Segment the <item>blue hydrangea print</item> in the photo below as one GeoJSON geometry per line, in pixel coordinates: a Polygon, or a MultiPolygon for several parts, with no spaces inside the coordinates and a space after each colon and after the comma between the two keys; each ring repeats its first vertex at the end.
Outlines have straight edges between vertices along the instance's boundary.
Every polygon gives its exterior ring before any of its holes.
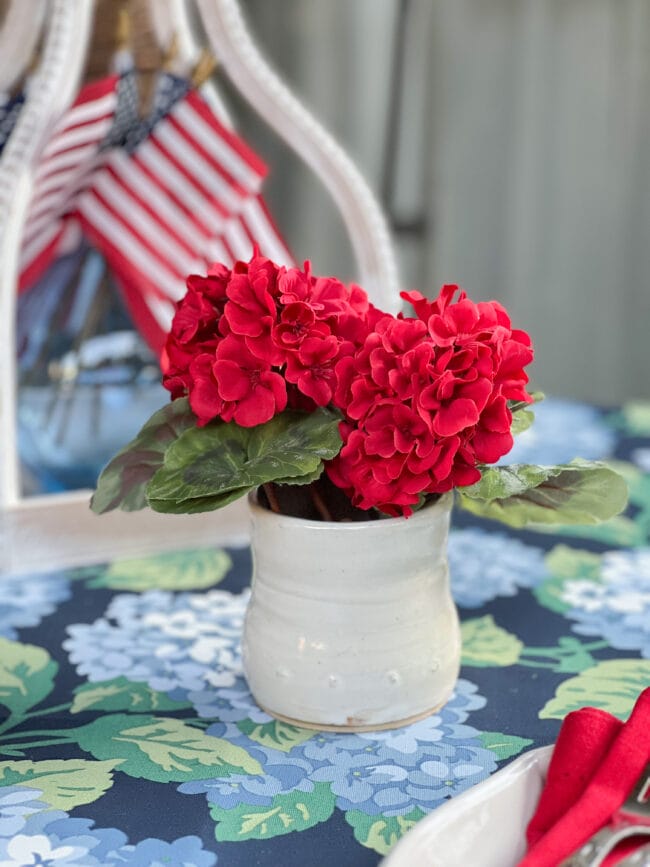
{"type": "Polygon", "coordinates": [[[43,618],[53,613],[57,606],[68,599],[70,595],[69,581],[62,573],[48,573],[46,574],[16,575],[5,575],[0,582],[0,636],[14,640],[18,637],[17,629],[38,626],[43,618]]]}
{"type": "MultiPolygon", "coordinates": [[[[478,730],[465,723],[471,711],[483,707],[486,702],[472,682],[461,679],[448,703],[440,712],[409,726],[394,730],[354,734],[316,733],[286,752],[262,746],[245,735],[231,722],[219,722],[208,727],[207,733],[244,747],[262,766],[265,775],[194,781],[182,784],[178,790],[185,794],[205,794],[208,802],[227,810],[243,803],[253,806],[271,806],[274,796],[295,791],[311,792],[315,783],[328,783],[336,797],[336,805],[342,810],[355,809],[371,815],[404,815],[417,806],[427,811],[444,799],[487,777],[496,767],[495,754],[481,745],[478,730]]],[[[233,691],[240,706],[244,704],[243,688],[233,691]]]]}
{"type": "Polygon", "coordinates": [[[597,635],[603,637],[613,648],[640,651],[643,657],[650,658],[650,548],[642,548],[634,550],[606,552],[601,559],[600,581],[575,579],[566,581],[562,590],[562,600],[571,607],[567,616],[577,622],[573,629],[579,634],[591,636],[597,635]]]}
{"type": "Polygon", "coordinates": [[[166,693],[178,700],[185,700],[191,694],[199,706],[209,706],[217,688],[233,686],[242,673],[240,639],[248,593],[237,596],[220,590],[204,593],[173,593],[162,591],[151,591],[141,594],[120,594],[114,597],[103,617],[91,624],[76,624],[68,627],[69,638],[63,644],[78,672],[94,682],[125,676],[135,682],[145,682],[153,689],[166,693]]]}
{"type": "Polygon", "coordinates": [[[515,596],[520,587],[529,588],[534,587],[548,577],[543,550],[526,544],[503,533],[468,528],[460,530],[451,530],[448,549],[452,594],[457,604],[466,608],[476,608],[499,596],[515,596]]]}
{"type": "Polygon", "coordinates": [[[122,864],[137,867],[151,867],[158,864],[168,867],[213,867],[217,862],[217,855],[204,850],[200,839],[191,835],[171,842],[150,838],[130,845],[125,834],[114,828],[94,828],[94,823],[87,819],[70,817],[65,811],[51,810],[38,790],[15,786],[0,789],[0,867],[26,867],[30,865],[46,865],[50,867],[115,867],[122,864]]]}
{"type": "Polygon", "coordinates": [[[501,464],[524,463],[533,463],[545,465],[568,462],[577,456],[593,460],[606,458],[612,454],[616,439],[616,433],[606,422],[598,410],[591,406],[551,397],[534,406],[535,421],[532,427],[516,437],[513,449],[500,460],[501,464]]]}

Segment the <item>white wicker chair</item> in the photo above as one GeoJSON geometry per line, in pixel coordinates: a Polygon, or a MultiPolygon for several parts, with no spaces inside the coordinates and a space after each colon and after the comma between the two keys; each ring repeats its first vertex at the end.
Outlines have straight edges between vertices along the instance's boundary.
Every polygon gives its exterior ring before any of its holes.
{"type": "MultiPolygon", "coordinates": [[[[40,67],[35,73],[24,108],[0,162],[0,358],[0,575],[95,562],[118,556],[131,556],[195,545],[244,541],[248,535],[245,505],[241,501],[216,515],[168,516],[145,511],[136,513],[114,512],[99,518],[88,510],[89,490],[26,498],[21,495],[16,419],[16,362],[15,339],[16,289],[19,247],[31,191],[33,171],[53,123],[74,98],[82,72],[93,23],[93,0],[49,0],[40,67]]],[[[190,65],[201,49],[192,25],[198,19],[223,70],[251,105],[301,157],[318,176],[336,202],[349,234],[358,264],[358,277],[378,305],[393,311],[398,308],[397,275],[394,256],[384,219],[370,190],[345,153],[304,108],[261,57],[250,36],[235,0],[197,0],[196,9],[188,9],[188,0],[149,0],[159,41],[165,45],[176,32],[181,57],[190,65]]],[[[12,0],[0,43],[13,44],[7,29],[22,27],[32,45],[10,63],[24,66],[33,49],[32,31],[26,25],[27,8],[35,8],[21,0],[12,0]]],[[[13,80],[1,53],[0,83],[13,80]]],[[[214,88],[210,96],[225,118],[225,110],[214,88]]],[[[32,26],[39,25],[32,12],[32,26]]]]}

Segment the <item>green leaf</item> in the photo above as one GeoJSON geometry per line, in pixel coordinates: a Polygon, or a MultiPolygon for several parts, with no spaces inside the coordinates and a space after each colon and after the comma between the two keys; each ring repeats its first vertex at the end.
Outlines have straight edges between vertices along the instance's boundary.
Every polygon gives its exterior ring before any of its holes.
{"type": "Polygon", "coordinates": [[[87,725],[74,730],[74,736],[81,748],[99,759],[120,760],[120,770],[133,777],[159,782],[183,782],[211,777],[227,776],[231,773],[262,774],[262,769],[258,762],[243,749],[225,740],[207,735],[179,720],[171,718],[157,718],[145,715],[114,714],[102,717],[87,725]]]}
{"type": "Polygon", "coordinates": [[[524,432],[533,424],[535,417],[533,410],[522,408],[513,413],[512,417],[511,430],[512,435],[515,436],[524,432]]]}
{"type": "Polygon", "coordinates": [[[199,497],[178,501],[171,499],[161,499],[149,498],[148,504],[155,512],[171,514],[194,514],[217,510],[226,506],[254,490],[254,486],[235,488],[223,494],[209,497],[199,497]]]}
{"type": "Polygon", "coordinates": [[[301,728],[276,720],[263,724],[257,724],[248,718],[237,723],[239,730],[251,739],[263,746],[285,752],[289,752],[293,747],[305,742],[314,736],[314,731],[301,728]]]}
{"type": "Polygon", "coordinates": [[[119,765],[119,761],[94,761],[82,759],[25,761],[0,762],[0,786],[20,785],[42,791],[44,800],[51,808],[68,811],[81,805],[92,803],[102,796],[113,784],[113,770],[119,765]]]}
{"type": "Polygon", "coordinates": [[[545,556],[545,563],[552,577],[533,589],[533,593],[541,605],[557,613],[562,614],[566,613],[571,607],[563,598],[565,583],[569,580],[579,579],[600,582],[600,557],[592,552],[574,549],[564,545],[558,545],[545,556]]]}
{"type": "Polygon", "coordinates": [[[585,706],[591,706],[603,709],[620,718],[627,718],[640,692],[650,684],[650,660],[631,659],[603,661],[574,677],[564,681],[558,686],[554,698],[547,702],[538,715],[543,719],[563,719],[567,713],[585,706]]]}
{"type": "Polygon", "coordinates": [[[98,515],[117,508],[127,511],[139,510],[147,506],[146,491],[147,484],[162,465],[166,449],[185,431],[196,426],[196,419],[185,397],[171,402],[153,415],[134,439],[113,458],[100,474],[95,492],[91,500],[91,507],[98,515]]]}
{"type": "Polygon", "coordinates": [[[120,560],[114,562],[90,583],[92,588],[106,587],[116,590],[123,590],[141,592],[152,589],[173,591],[205,589],[219,583],[232,567],[232,562],[226,551],[211,549],[195,550],[172,552],[144,559],[120,560]]]}
{"type": "Polygon", "coordinates": [[[530,393],[532,400],[532,404],[522,400],[508,402],[508,407],[513,414],[522,409],[526,409],[536,403],[542,402],[545,398],[545,394],[540,391],[535,391],[530,393]]]}
{"type": "Polygon", "coordinates": [[[186,431],[166,451],[163,467],[158,470],[146,490],[149,503],[155,510],[180,512],[201,511],[216,508],[258,486],[268,482],[294,483],[307,476],[311,479],[322,470],[322,460],[334,457],[341,448],[341,438],[338,429],[339,415],[323,408],[311,413],[286,411],[264,424],[251,428],[243,428],[233,423],[220,422],[186,431]]]}
{"type": "Polygon", "coordinates": [[[461,505],[476,515],[497,520],[514,527],[522,527],[530,523],[555,524],[594,524],[612,517],[624,509],[627,502],[627,487],[622,477],[603,464],[576,459],[569,464],[550,467],[516,464],[500,467],[491,467],[485,470],[480,481],[458,492],[461,505]]]}
{"type": "Polygon", "coordinates": [[[316,783],[312,792],[308,793],[295,791],[287,794],[274,796],[271,806],[253,806],[243,803],[231,810],[224,810],[216,805],[211,805],[210,814],[216,822],[215,834],[218,841],[264,840],[296,831],[303,831],[329,819],[334,810],[335,798],[328,783],[316,783]]]}
{"type": "Polygon", "coordinates": [[[533,740],[499,732],[482,732],[479,737],[483,747],[492,751],[499,761],[518,755],[524,749],[532,744],[533,740]]]}
{"type": "Polygon", "coordinates": [[[154,690],[145,683],[130,682],[127,678],[121,676],[110,680],[92,683],[86,683],[74,689],[75,696],[71,708],[71,713],[75,714],[88,711],[103,711],[107,712],[124,711],[136,711],[140,712],[157,711],[172,711],[184,709],[192,706],[187,702],[181,702],[170,699],[166,694],[154,690]]]}
{"type": "Polygon", "coordinates": [[[361,811],[347,811],[345,815],[346,821],[352,826],[356,840],[366,847],[372,849],[382,855],[386,855],[399,839],[417,823],[426,814],[418,807],[403,816],[393,816],[369,815],[361,811]]]}
{"type": "Polygon", "coordinates": [[[42,648],[32,645],[13,641],[0,637],[0,704],[8,709],[13,716],[20,717],[30,708],[42,701],[52,691],[58,666],[51,658],[48,652],[42,648]]]}
{"type": "Polygon", "coordinates": [[[647,540],[647,532],[640,522],[622,515],[617,515],[600,524],[595,525],[551,526],[538,525],[532,528],[536,531],[550,534],[597,541],[610,546],[629,547],[637,547],[645,545],[647,540]]]}
{"type": "Polygon", "coordinates": [[[490,614],[482,617],[465,621],[461,624],[462,646],[462,664],[477,667],[503,667],[517,664],[524,644],[516,636],[495,624],[494,619],[490,614]]]}

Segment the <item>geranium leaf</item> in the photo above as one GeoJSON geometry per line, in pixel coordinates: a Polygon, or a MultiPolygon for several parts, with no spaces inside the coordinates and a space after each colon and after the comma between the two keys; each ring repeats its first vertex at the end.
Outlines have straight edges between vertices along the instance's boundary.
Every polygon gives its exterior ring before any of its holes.
{"type": "Polygon", "coordinates": [[[76,807],[96,801],[113,785],[113,770],[119,765],[119,761],[95,761],[84,759],[70,759],[66,760],[22,761],[0,762],[0,786],[20,785],[39,790],[43,793],[43,801],[55,809],[69,811],[76,807]]]}
{"type": "Polygon", "coordinates": [[[246,486],[239,488],[235,488],[223,494],[210,497],[201,497],[177,501],[169,499],[157,499],[149,496],[148,504],[154,511],[171,514],[193,514],[217,510],[246,495],[256,487],[254,486],[246,486]]]}
{"type": "Polygon", "coordinates": [[[210,810],[212,818],[216,821],[215,835],[218,841],[264,840],[296,831],[303,831],[329,819],[334,810],[335,798],[328,783],[316,783],[312,792],[293,791],[287,794],[275,795],[271,804],[256,806],[244,803],[227,811],[213,804],[210,810]]]}
{"type": "Polygon", "coordinates": [[[52,690],[58,666],[45,649],[32,645],[13,641],[0,637],[0,706],[5,706],[14,716],[21,716],[25,711],[41,702],[52,690]]]}
{"type": "Polygon", "coordinates": [[[626,507],[628,493],[626,484],[621,476],[603,464],[576,459],[568,464],[548,467],[521,464],[499,467],[490,467],[484,470],[480,482],[459,491],[459,501],[462,506],[476,515],[497,520],[514,527],[522,527],[529,523],[556,524],[594,524],[608,519],[622,511],[626,507]]]}
{"type": "Polygon", "coordinates": [[[522,400],[516,401],[511,401],[507,404],[513,414],[519,411],[519,410],[529,408],[534,404],[543,401],[545,398],[545,394],[540,391],[530,392],[532,400],[532,404],[522,400]]]}
{"type": "Polygon", "coordinates": [[[181,398],[171,402],[153,415],[146,423],[136,437],[113,458],[100,474],[91,502],[91,507],[98,515],[117,508],[127,511],[139,510],[147,506],[146,486],[156,472],[162,465],[165,452],[169,445],[177,439],[182,432],[196,426],[196,418],[191,411],[187,399],[181,398]]]}
{"type": "Polygon", "coordinates": [[[137,711],[141,713],[145,711],[174,711],[190,707],[189,702],[181,702],[170,699],[165,693],[158,692],[145,683],[133,682],[121,676],[110,680],[92,683],[85,683],[75,689],[75,696],[70,710],[72,714],[90,711],[137,711]]]}
{"type": "Polygon", "coordinates": [[[274,480],[274,483],[278,485],[307,485],[319,479],[323,471],[322,461],[312,473],[307,473],[299,477],[288,477],[274,480]]]}
{"type": "Polygon", "coordinates": [[[146,490],[149,503],[155,510],[186,512],[214,509],[262,484],[280,480],[284,483],[297,482],[307,476],[311,479],[322,470],[322,460],[334,457],[341,448],[341,438],[338,429],[339,415],[324,409],[319,409],[312,413],[288,411],[255,428],[242,428],[233,423],[216,423],[186,431],[167,450],[163,465],[156,473],[146,490]]]}
{"type": "Polygon", "coordinates": [[[521,408],[512,414],[511,432],[513,435],[517,435],[530,428],[534,421],[535,416],[532,410],[525,408],[521,408]]]}
{"type": "MultiPolygon", "coordinates": [[[[523,401],[513,401],[508,405],[512,413],[511,434],[516,435],[521,434],[533,424],[535,416],[530,404],[523,401]]],[[[531,394],[533,400],[533,404],[539,402],[545,398],[544,394],[538,391],[531,394]]]]}
{"type": "Polygon", "coordinates": [[[178,719],[142,715],[112,714],[70,731],[80,747],[98,759],[120,760],[119,770],[133,777],[159,782],[183,782],[238,773],[261,775],[261,764],[243,749],[220,738],[210,736],[178,719]]]}

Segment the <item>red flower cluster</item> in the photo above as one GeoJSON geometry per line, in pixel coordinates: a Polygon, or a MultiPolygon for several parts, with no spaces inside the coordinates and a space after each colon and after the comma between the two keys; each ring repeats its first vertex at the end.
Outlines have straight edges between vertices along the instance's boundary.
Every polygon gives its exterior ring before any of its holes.
{"type": "Polygon", "coordinates": [[[474,483],[480,478],[479,464],[495,462],[512,447],[510,400],[530,401],[524,367],[533,359],[530,339],[524,331],[513,330],[507,312],[496,302],[473,303],[455,286],[444,286],[433,303],[416,292],[402,294],[415,310],[416,318],[393,317],[374,308],[363,290],[331,278],[313,277],[307,264],[304,270],[281,268],[257,255],[248,263],[237,263],[232,270],[216,264],[205,277],[190,276],[186,296],[179,303],[163,355],[164,383],[175,398],[186,394],[200,426],[216,418],[249,427],[264,423],[289,406],[308,409],[332,404],[342,412],[343,450],[326,467],[329,477],[362,509],[376,507],[389,515],[408,514],[424,495],[474,483]]]}
{"type": "Polygon", "coordinates": [[[495,462],[512,448],[510,400],[531,401],[525,389],[528,378],[523,369],[533,358],[529,335],[512,329],[508,315],[497,302],[472,303],[462,291],[454,303],[457,286],[444,286],[434,303],[417,293],[402,293],[414,308],[418,318],[382,317],[368,335],[362,347],[339,362],[334,402],[346,416],[342,428],[344,445],[338,457],[327,466],[328,477],[348,494],[355,505],[363,509],[377,507],[389,515],[409,514],[425,493],[439,493],[478,481],[480,474],[476,464],[495,462]]]}
{"type": "Polygon", "coordinates": [[[348,287],[334,278],[313,277],[307,264],[304,271],[279,267],[264,257],[256,256],[248,263],[238,262],[231,271],[220,264],[212,267],[206,277],[189,276],[186,296],[179,302],[162,357],[163,382],[175,398],[186,394],[200,426],[216,418],[250,427],[266,422],[289,405],[309,409],[330,404],[335,386],[335,368],[338,361],[362,343],[374,314],[365,292],[357,286],[348,287]]]}

